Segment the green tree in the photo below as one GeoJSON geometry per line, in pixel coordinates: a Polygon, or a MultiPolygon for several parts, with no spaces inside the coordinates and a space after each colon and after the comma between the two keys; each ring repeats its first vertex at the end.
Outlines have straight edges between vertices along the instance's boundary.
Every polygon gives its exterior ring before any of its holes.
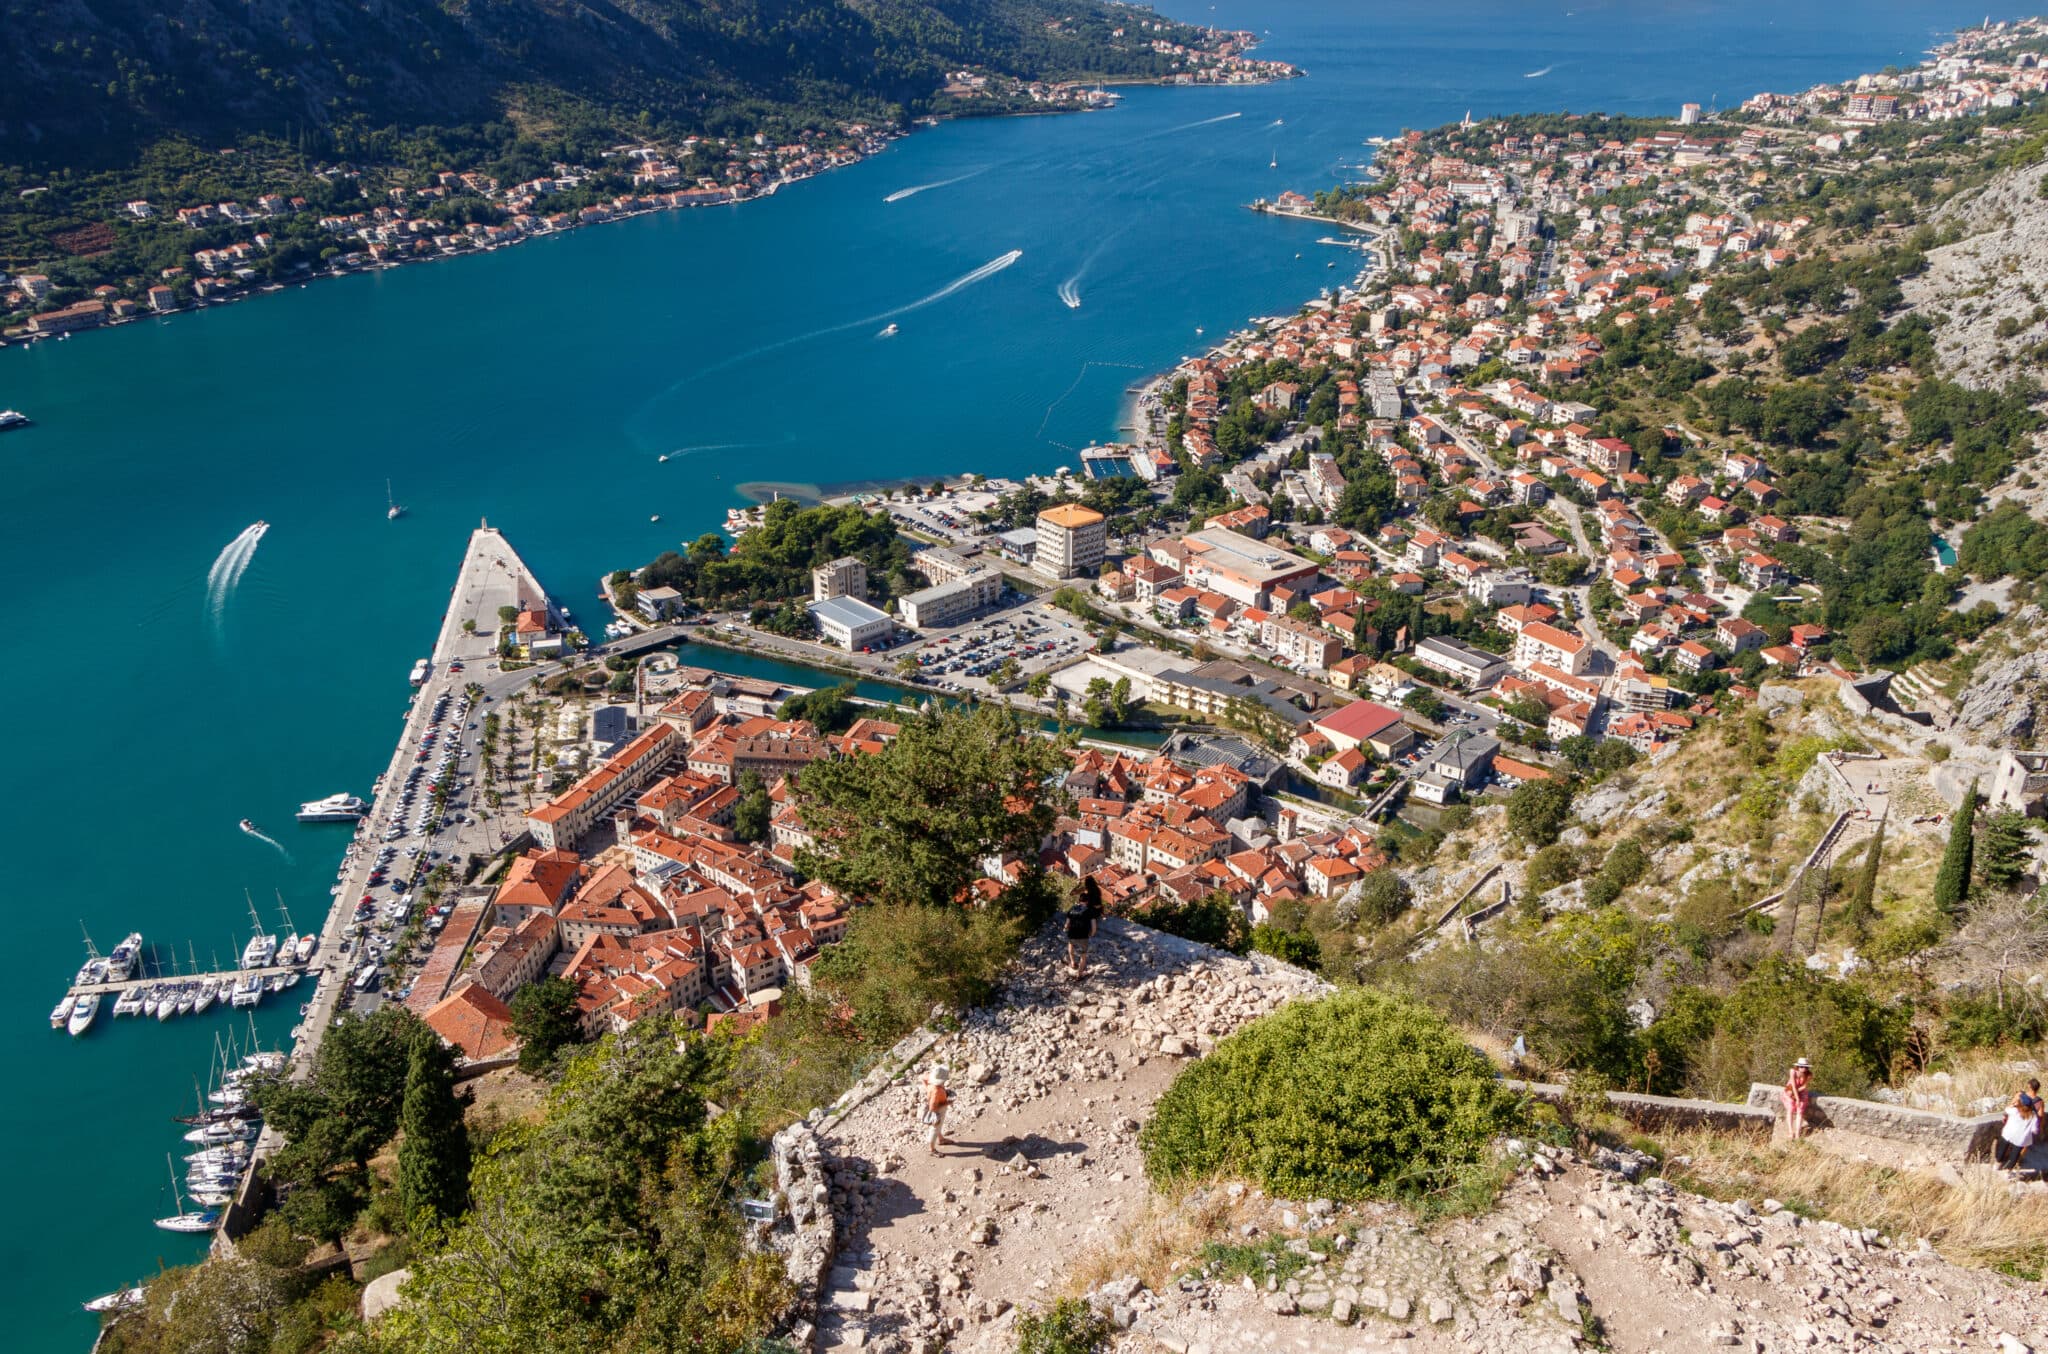
{"type": "Polygon", "coordinates": [[[1851,889],[1845,912],[1846,921],[1859,936],[1864,932],[1876,915],[1874,903],[1882,858],[1887,821],[1881,818],[1877,828],[1868,846],[1864,860],[1851,889]]]}
{"type": "Polygon", "coordinates": [[[463,1102],[456,1097],[454,1077],[454,1051],[437,1038],[421,1037],[412,1044],[401,1113],[402,1136],[398,1153],[398,1191],[409,1221],[425,1216],[441,1223],[459,1216],[467,1206],[470,1159],[469,1139],[463,1123],[463,1102]]]}
{"type": "Polygon", "coordinates": [[[537,1072],[551,1066],[560,1049],[581,1041],[582,1027],[575,984],[558,976],[548,976],[522,987],[509,1003],[513,1031],[520,1041],[519,1064],[524,1071],[537,1072]]]}
{"type": "Polygon", "coordinates": [[[2030,847],[2034,829],[2028,819],[2018,811],[2006,810],[1988,815],[1981,834],[1981,850],[1978,854],[1978,877],[1989,887],[2005,890],[2019,888],[2030,867],[2030,847]]]}
{"type": "Polygon", "coordinates": [[[1392,921],[1408,908],[1412,900],[1412,889],[1396,870],[1389,866],[1369,871],[1359,883],[1357,896],[1358,914],[1361,921],[1384,924],[1392,921]]]}
{"type": "Polygon", "coordinates": [[[1051,688],[1052,681],[1050,672],[1040,671],[1032,674],[1024,685],[1025,692],[1035,699],[1043,699],[1051,688]]]}
{"type": "Polygon", "coordinates": [[[1933,899],[1936,907],[1954,919],[1958,919],[1967,900],[1971,881],[1974,850],[1974,818],[1978,803],[1977,781],[1972,780],[1961,804],[1954,814],[1946,847],[1934,882],[1933,899]]]}
{"type": "Polygon", "coordinates": [[[1573,795],[1573,787],[1566,781],[1553,777],[1529,781],[1517,787],[1508,797],[1506,815],[1508,827],[1515,836],[1532,846],[1547,846],[1556,841],[1566,822],[1573,795]]]}
{"type": "Polygon", "coordinates": [[[734,832],[739,841],[760,842],[769,836],[772,809],[769,791],[758,772],[750,769],[742,773],[740,784],[741,796],[735,807],[734,832]]]}
{"type": "Polygon", "coordinates": [[[902,722],[901,733],[877,755],[810,762],[797,781],[796,797],[819,848],[798,851],[798,869],[853,896],[891,904],[951,904],[963,898],[989,856],[1035,861],[1062,799],[1056,787],[1071,737],[1041,737],[1012,712],[993,706],[956,710],[929,708],[902,722]]]}

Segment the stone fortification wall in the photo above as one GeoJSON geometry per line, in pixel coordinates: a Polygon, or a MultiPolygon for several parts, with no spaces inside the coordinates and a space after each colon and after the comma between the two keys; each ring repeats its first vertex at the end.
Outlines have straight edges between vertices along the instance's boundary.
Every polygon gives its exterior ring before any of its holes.
{"type": "MultiPolygon", "coordinates": [[[[1949,1161],[1986,1160],[2003,1118],[1999,1115],[1959,1118],[1919,1109],[1843,1097],[1816,1096],[1808,1122],[1816,1126],[1840,1129],[1923,1148],[1949,1161]]],[[[1758,1083],[1751,1086],[1747,1100],[1748,1106],[1761,1108],[1776,1116],[1780,1103],[1780,1087],[1758,1083]]]]}

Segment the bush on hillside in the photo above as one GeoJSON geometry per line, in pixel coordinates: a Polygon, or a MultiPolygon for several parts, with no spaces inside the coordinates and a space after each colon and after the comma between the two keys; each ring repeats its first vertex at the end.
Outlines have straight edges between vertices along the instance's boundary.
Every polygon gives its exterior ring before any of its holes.
{"type": "Polygon", "coordinates": [[[1351,990],[1318,1001],[1296,1004],[1252,1024],[1220,1043],[1209,1057],[1185,1070],[1159,1102],[1141,1137],[1148,1175],[1162,1183],[1221,1172],[1245,1176],[1277,1196],[1297,1198],[1416,1197],[1443,1187],[1484,1156],[1491,1140],[1520,1122],[1520,1102],[1501,1085],[1488,1061],[1426,1008],[1374,990],[1351,990]]]}

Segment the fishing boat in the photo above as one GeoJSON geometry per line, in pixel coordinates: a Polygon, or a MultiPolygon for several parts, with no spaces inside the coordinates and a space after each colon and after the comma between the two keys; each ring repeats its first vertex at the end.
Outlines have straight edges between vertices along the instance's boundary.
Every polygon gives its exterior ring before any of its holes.
{"type": "MultiPolygon", "coordinates": [[[[163,1230],[181,1233],[199,1233],[211,1231],[217,1224],[220,1216],[217,1209],[187,1210],[177,1182],[176,1171],[172,1169],[170,1174],[174,1192],[174,1200],[179,1211],[171,1216],[155,1220],[155,1226],[163,1230]]],[[[167,1167],[171,1166],[170,1157],[166,1155],[167,1167]]]]}
{"type": "Polygon", "coordinates": [[[65,1028],[76,1004],[78,998],[68,993],[51,1012],[50,1022],[53,1029],[65,1028]]]}
{"type": "Polygon", "coordinates": [[[67,1020],[67,1029],[70,1035],[77,1036],[84,1034],[93,1023],[96,1017],[101,999],[99,994],[93,993],[79,998],[67,1020]]]}

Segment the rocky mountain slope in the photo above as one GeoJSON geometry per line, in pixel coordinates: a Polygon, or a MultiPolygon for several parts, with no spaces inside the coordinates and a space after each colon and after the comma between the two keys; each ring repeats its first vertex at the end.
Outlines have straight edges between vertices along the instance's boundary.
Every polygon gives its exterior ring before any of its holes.
{"type": "Polygon", "coordinates": [[[268,0],[255,4],[181,0],[167,7],[126,0],[9,0],[0,26],[0,162],[81,165],[123,164],[142,146],[169,134],[221,145],[257,131],[362,157],[394,146],[365,140],[376,129],[482,124],[508,112],[542,125],[601,109],[610,125],[731,130],[764,111],[881,116],[928,101],[947,70],[970,64],[1029,78],[1078,71],[1148,75],[1167,68],[1136,34],[1114,36],[1134,12],[1094,3],[1058,6],[1047,0],[613,0],[499,0],[438,4],[415,0],[268,0]]]}
{"type": "Polygon", "coordinates": [[[819,1349],[1010,1351],[1020,1316],[1081,1292],[1119,1328],[1118,1350],[1218,1354],[1247,1349],[1561,1352],[1598,1340],[1618,1351],[1723,1349],[2016,1350],[2047,1340],[2034,1286],[1949,1264],[1924,1243],[1812,1221],[1772,1201],[1716,1203],[1645,1175],[1645,1158],[1601,1150],[1594,1159],[1511,1143],[1522,1167],[1491,1212],[1425,1229],[1399,1208],[1271,1199],[1228,1181],[1172,1199],[1155,1197],[1143,1177],[1136,1132],[1175,1072],[1237,1026],[1289,1000],[1314,998],[1321,984],[1258,955],[1246,960],[1113,921],[1099,939],[1089,981],[1073,985],[1055,968],[1056,942],[1034,941],[1005,995],[883,1091],[820,1129],[839,1244],[819,1296],[819,1349]],[[914,1084],[934,1058],[950,1064],[957,1092],[948,1146],[935,1157],[921,1143],[914,1084]]]}
{"type": "Polygon", "coordinates": [[[1929,251],[1926,270],[1901,284],[1909,303],[1934,324],[1937,350],[1944,371],[1965,384],[1996,387],[2031,368],[2031,363],[2012,361],[2017,351],[2048,339],[2048,230],[2048,200],[2040,193],[2041,165],[2004,170],[1985,185],[1942,204],[1932,220],[1938,230],[1960,230],[1963,238],[1929,251]]]}

